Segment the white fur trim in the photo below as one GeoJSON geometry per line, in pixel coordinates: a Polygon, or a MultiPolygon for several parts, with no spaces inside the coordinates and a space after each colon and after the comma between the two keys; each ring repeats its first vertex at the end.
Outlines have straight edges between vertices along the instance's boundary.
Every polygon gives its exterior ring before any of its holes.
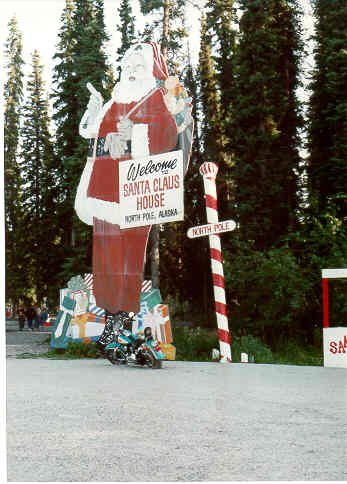
{"type": "Polygon", "coordinates": [[[88,158],[87,162],[84,168],[77,190],[75,200],[75,210],[80,220],[89,225],[93,225],[93,217],[96,217],[107,222],[114,224],[120,224],[121,219],[119,211],[119,203],[100,200],[95,198],[88,197],[87,192],[94,164],[92,159],[88,158]]]}
{"type": "Polygon", "coordinates": [[[148,126],[147,124],[135,124],[132,129],[131,148],[131,153],[133,158],[145,157],[150,155],[149,147],[148,126]]]}
{"type": "Polygon", "coordinates": [[[137,102],[141,100],[145,95],[156,87],[156,81],[153,75],[150,79],[146,79],[135,81],[132,84],[129,80],[121,81],[114,87],[112,95],[112,100],[119,103],[128,104],[132,102],[137,102]]]}

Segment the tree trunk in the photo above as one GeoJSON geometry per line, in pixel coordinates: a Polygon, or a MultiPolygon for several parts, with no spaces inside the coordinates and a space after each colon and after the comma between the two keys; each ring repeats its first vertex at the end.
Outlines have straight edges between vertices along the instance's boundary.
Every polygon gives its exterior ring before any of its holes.
{"type": "Polygon", "coordinates": [[[168,53],[168,48],[169,26],[169,19],[170,9],[171,5],[169,0],[164,0],[163,10],[163,29],[161,47],[161,52],[165,60],[166,61],[167,61],[168,53]]]}
{"type": "Polygon", "coordinates": [[[157,225],[153,225],[150,233],[151,243],[151,273],[152,283],[154,288],[160,288],[160,253],[159,249],[160,239],[160,225],[156,224],[157,225]]]}

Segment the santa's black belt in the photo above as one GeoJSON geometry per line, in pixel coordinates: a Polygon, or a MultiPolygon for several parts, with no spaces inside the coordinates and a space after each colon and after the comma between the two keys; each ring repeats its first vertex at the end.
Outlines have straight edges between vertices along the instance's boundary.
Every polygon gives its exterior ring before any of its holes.
{"type": "MultiPolygon", "coordinates": [[[[105,151],[104,148],[105,142],[105,138],[101,137],[97,138],[96,157],[109,156],[109,150],[105,151]]],[[[88,157],[92,157],[93,156],[94,146],[94,138],[91,138],[89,144],[88,153],[88,157]]],[[[131,141],[127,141],[127,148],[124,154],[130,154],[131,152],[131,141]]]]}

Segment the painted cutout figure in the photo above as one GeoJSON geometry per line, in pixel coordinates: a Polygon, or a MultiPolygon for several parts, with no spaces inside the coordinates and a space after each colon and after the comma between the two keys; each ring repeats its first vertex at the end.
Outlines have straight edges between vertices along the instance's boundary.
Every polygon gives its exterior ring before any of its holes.
{"type": "Polygon", "coordinates": [[[190,100],[182,88],[180,93],[178,78],[168,77],[167,67],[156,43],[141,43],[133,46],[125,53],[121,66],[121,80],[114,88],[111,100],[104,105],[102,97],[90,84],[91,97],[86,111],[80,123],[80,135],[91,140],[87,161],[76,193],[75,206],[76,213],[83,222],[93,226],[93,261],[94,295],[98,306],[113,314],[120,310],[138,312],[146,248],[151,226],[120,229],[119,188],[119,162],[167,152],[177,149],[183,149],[185,169],[188,165],[193,127],[190,100]]]}

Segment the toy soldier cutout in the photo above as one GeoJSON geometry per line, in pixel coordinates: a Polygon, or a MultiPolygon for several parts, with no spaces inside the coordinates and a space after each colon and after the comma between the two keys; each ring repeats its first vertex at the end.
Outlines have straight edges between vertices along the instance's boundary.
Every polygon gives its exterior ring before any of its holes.
{"type": "Polygon", "coordinates": [[[93,263],[94,295],[98,306],[113,314],[120,310],[138,313],[147,240],[151,226],[120,229],[121,215],[119,201],[119,164],[126,160],[164,153],[183,148],[185,165],[187,169],[191,145],[193,127],[190,100],[180,86],[177,78],[168,77],[167,67],[156,43],[141,43],[133,46],[126,52],[121,64],[121,80],[114,88],[111,100],[103,106],[102,96],[90,84],[88,87],[92,94],[86,111],[80,123],[80,135],[91,140],[87,161],[78,186],[75,203],[75,210],[82,221],[93,226],[93,263]]]}

